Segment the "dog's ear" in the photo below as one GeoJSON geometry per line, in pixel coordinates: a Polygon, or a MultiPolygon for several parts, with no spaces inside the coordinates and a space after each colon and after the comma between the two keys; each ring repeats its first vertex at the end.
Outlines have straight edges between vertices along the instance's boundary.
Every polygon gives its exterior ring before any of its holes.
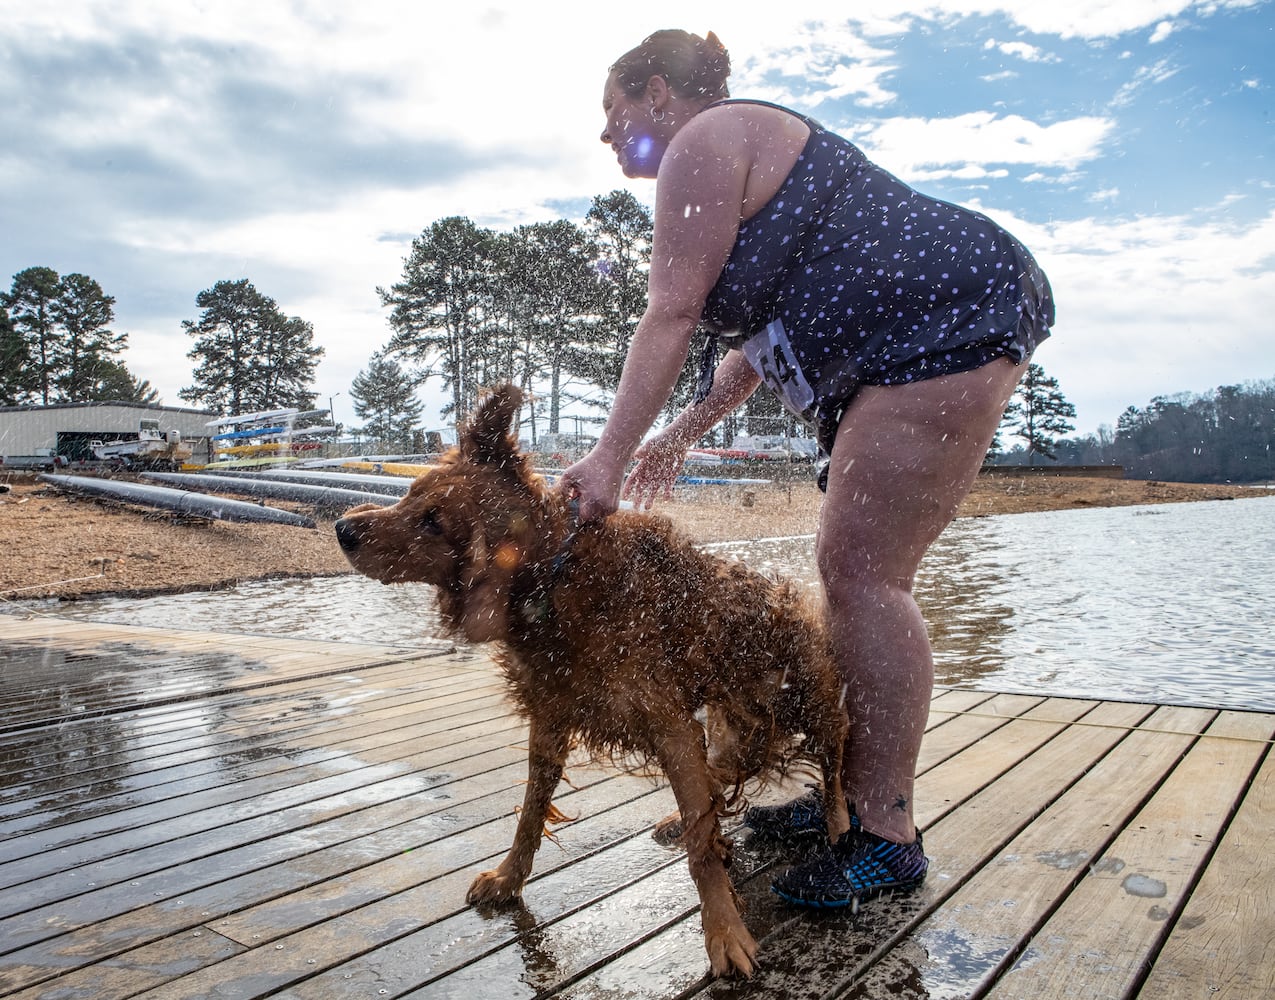
{"type": "Polygon", "coordinates": [[[517,416],[522,402],[522,392],[513,385],[507,383],[494,388],[485,395],[465,425],[459,441],[460,450],[463,456],[474,463],[503,465],[517,453],[517,440],[512,431],[511,425],[517,416]]]}
{"type": "Polygon", "coordinates": [[[474,536],[466,554],[466,562],[461,573],[458,623],[466,638],[474,643],[503,640],[508,637],[513,579],[522,562],[523,554],[513,542],[503,542],[492,551],[480,533],[474,536]]]}

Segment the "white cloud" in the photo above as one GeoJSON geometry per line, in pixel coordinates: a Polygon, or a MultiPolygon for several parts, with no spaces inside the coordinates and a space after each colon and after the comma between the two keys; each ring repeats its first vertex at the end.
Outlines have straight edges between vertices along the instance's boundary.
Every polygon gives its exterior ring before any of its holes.
{"type": "Polygon", "coordinates": [[[1084,117],[1042,125],[1017,115],[998,116],[985,110],[945,119],[893,118],[876,125],[857,128],[855,136],[872,158],[907,180],[924,172],[930,177],[950,175],[973,164],[1025,164],[1071,170],[1097,157],[1116,124],[1108,118],[1084,117]]]}
{"type": "Polygon", "coordinates": [[[828,100],[852,97],[863,106],[878,107],[893,101],[896,95],[884,82],[898,68],[893,61],[893,51],[867,39],[888,34],[897,35],[906,30],[905,25],[890,21],[875,22],[869,26],[858,20],[847,24],[843,17],[826,21],[804,22],[773,33],[752,56],[733,68],[741,81],[731,89],[741,92],[744,87],[779,103],[793,103],[812,108],[828,100]],[[785,79],[779,86],[772,81],[776,73],[785,79]]]}
{"type": "Polygon", "coordinates": [[[1163,42],[1172,34],[1175,29],[1174,23],[1170,21],[1163,21],[1156,25],[1149,39],[1149,44],[1157,44],[1163,42]]]}
{"type": "Polygon", "coordinates": [[[1005,55],[1020,59],[1026,62],[1057,62],[1062,61],[1056,56],[1046,52],[1039,47],[1020,41],[999,41],[989,38],[984,45],[985,50],[996,50],[1005,55]]]}
{"type": "Polygon", "coordinates": [[[1107,0],[1070,0],[1066,3],[1050,2],[1016,2],[1012,0],[939,0],[938,7],[950,13],[987,15],[997,12],[1018,25],[1036,34],[1092,40],[1108,39],[1148,28],[1192,11],[1207,15],[1222,9],[1241,9],[1256,6],[1265,0],[1122,0],[1118,4],[1107,0]]]}
{"type": "Polygon", "coordinates": [[[1136,94],[1147,87],[1161,84],[1178,74],[1179,68],[1166,59],[1157,61],[1153,64],[1139,67],[1135,72],[1133,78],[1121,86],[1113,97],[1110,103],[1112,107],[1118,108],[1127,106],[1132,102],[1136,94]]]}

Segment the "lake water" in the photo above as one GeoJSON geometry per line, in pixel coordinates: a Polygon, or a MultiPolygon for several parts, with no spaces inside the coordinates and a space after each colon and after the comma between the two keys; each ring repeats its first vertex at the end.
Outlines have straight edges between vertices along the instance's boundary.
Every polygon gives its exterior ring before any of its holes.
{"type": "MultiPolygon", "coordinates": [[[[1246,500],[1094,509],[963,519],[954,522],[927,555],[916,586],[935,648],[937,683],[990,690],[1275,710],[1275,497],[1246,500]]],[[[233,590],[138,599],[105,599],[50,606],[59,614],[98,621],[353,641],[408,643],[437,634],[431,590],[418,585],[386,587],[359,576],[246,583],[233,590]]],[[[816,586],[812,536],[708,546],[715,551],[816,586]]]]}

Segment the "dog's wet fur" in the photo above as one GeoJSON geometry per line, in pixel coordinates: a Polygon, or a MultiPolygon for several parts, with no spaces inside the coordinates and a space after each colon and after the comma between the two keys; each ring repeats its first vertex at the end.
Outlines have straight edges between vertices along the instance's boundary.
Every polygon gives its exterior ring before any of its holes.
{"type": "Polygon", "coordinates": [[[570,750],[581,746],[596,754],[654,764],[667,776],[680,810],[682,840],[701,901],[705,942],[714,975],[752,974],[757,945],[742,921],[727,871],[730,849],[719,824],[747,781],[782,773],[799,763],[822,775],[830,838],[849,828],[840,776],[847,722],[840,679],[817,606],[794,586],[705,553],[657,515],[621,511],[596,524],[577,525],[572,503],[533,472],[512,434],[523,396],[513,385],[489,391],[460,433],[459,444],[413,483],[407,495],[391,507],[367,505],[350,510],[336,525],[338,541],[355,570],[385,583],[420,581],[436,586],[445,628],[473,642],[494,642],[513,699],[530,724],[529,779],[511,850],[498,867],[477,877],[466,896],[471,904],[502,904],[519,898],[547,823],[563,818],[550,803],[570,750]],[[699,711],[706,710],[712,736],[708,749],[699,711]]]}

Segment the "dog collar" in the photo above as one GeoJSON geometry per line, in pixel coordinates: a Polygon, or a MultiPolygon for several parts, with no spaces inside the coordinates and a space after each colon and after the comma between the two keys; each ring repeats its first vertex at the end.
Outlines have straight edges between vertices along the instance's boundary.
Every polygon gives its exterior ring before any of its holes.
{"type": "Polygon", "coordinates": [[[579,503],[577,498],[573,497],[567,503],[571,527],[549,564],[547,578],[539,582],[528,596],[521,602],[520,611],[522,618],[529,624],[540,624],[548,618],[550,607],[549,593],[563,570],[582,527],[579,515],[579,503]]]}

